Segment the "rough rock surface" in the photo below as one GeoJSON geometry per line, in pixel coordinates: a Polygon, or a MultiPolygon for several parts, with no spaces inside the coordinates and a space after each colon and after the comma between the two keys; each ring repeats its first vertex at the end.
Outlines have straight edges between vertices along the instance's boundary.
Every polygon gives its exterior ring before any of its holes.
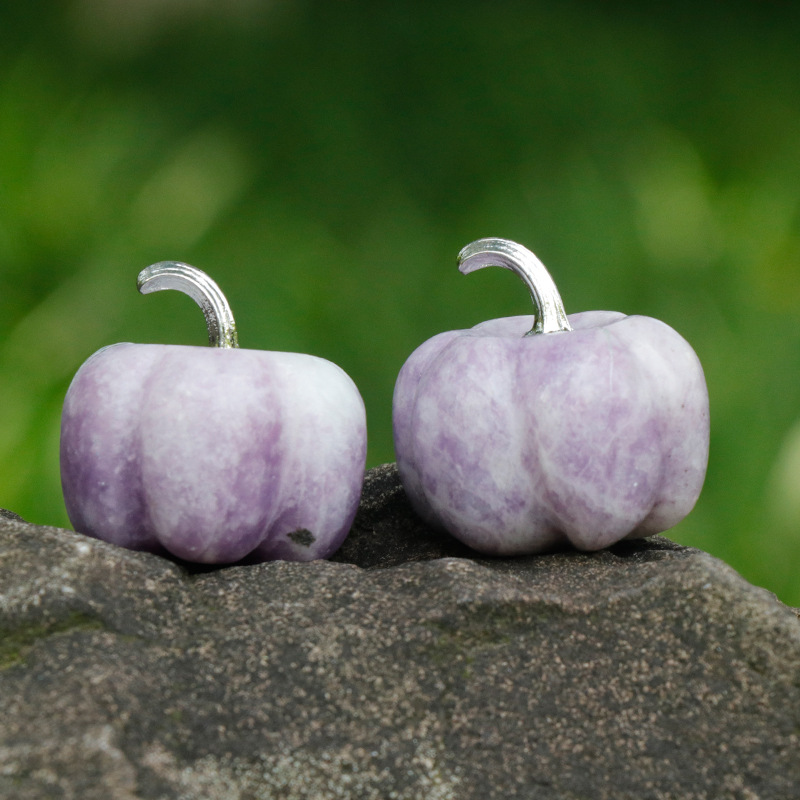
{"type": "Polygon", "coordinates": [[[14,798],[259,800],[263,798],[417,798],[429,800],[485,798],[783,800],[800,797],[800,625],[796,613],[707,554],[656,538],[589,555],[571,551],[523,559],[481,559],[449,539],[425,529],[408,508],[391,465],[370,471],[355,528],[333,562],[275,563],[197,571],[153,555],[129,552],[64,530],[34,526],[0,513],[0,796],[14,798]]]}

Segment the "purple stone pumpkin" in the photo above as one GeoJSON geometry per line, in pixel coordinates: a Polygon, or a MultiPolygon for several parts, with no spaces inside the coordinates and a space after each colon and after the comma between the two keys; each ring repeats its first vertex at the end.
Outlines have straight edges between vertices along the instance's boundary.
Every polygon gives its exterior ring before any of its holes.
{"type": "Polygon", "coordinates": [[[165,262],[142,271],[139,281],[142,292],[175,287],[192,296],[205,311],[212,347],[121,343],[99,350],[80,367],[67,393],[62,414],[61,470],[64,499],[71,522],[77,531],[129,548],[169,553],[186,560],[205,563],[228,563],[240,560],[307,560],[330,557],[347,535],[359,502],[366,456],[366,425],[363,401],[352,380],[335,364],[312,355],[239,349],[229,306],[214,282],[190,266],[165,262]]]}
{"type": "Polygon", "coordinates": [[[549,273],[530,251],[508,240],[488,239],[469,244],[459,255],[459,267],[464,274],[491,264],[518,272],[531,289],[536,315],[490,320],[467,330],[445,332],[431,338],[414,351],[400,371],[394,392],[393,421],[397,465],[406,492],[419,515],[481,552],[496,555],[534,554],[569,544],[582,550],[598,550],[625,538],[644,537],[669,529],[685,517],[695,505],[704,481],[709,449],[709,403],[702,367],[692,347],[671,327],[653,318],[596,310],[567,316],[549,273]]]}

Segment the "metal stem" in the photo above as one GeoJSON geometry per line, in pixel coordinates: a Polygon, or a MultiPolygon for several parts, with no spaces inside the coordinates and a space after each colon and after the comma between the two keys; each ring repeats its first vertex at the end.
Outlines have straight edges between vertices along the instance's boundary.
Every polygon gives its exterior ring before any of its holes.
{"type": "Polygon", "coordinates": [[[458,267],[463,275],[488,266],[498,266],[511,270],[521,277],[529,288],[534,307],[534,325],[527,335],[571,330],[561,298],[554,281],[544,265],[533,253],[523,246],[509,240],[494,238],[486,238],[475,241],[463,248],[458,256],[458,267]]]}
{"type": "Polygon", "coordinates": [[[140,272],[137,282],[138,290],[143,294],[170,289],[178,290],[190,296],[202,310],[206,321],[210,345],[214,347],[227,348],[238,348],[238,339],[235,322],[228,302],[216,283],[202,271],[190,265],[181,262],[165,261],[148,266],[140,272]]]}

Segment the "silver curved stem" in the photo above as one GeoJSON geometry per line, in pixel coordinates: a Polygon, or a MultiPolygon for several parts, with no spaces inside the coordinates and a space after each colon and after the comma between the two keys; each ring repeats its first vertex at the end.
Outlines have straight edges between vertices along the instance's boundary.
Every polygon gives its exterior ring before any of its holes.
{"type": "Polygon", "coordinates": [[[561,298],[554,281],[544,265],[533,253],[523,246],[509,240],[494,238],[486,238],[475,241],[463,248],[458,255],[458,267],[463,275],[488,266],[498,266],[511,270],[521,277],[529,288],[534,307],[534,325],[527,335],[571,330],[561,298]]]}
{"type": "Polygon", "coordinates": [[[216,283],[202,271],[190,265],[179,262],[165,261],[148,266],[140,272],[137,282],[138,290],[143,294],[170,289],[181,291],[191,297],[200,307],[205,317],[210,346],[224,348],[238,348],[238,339],[235,322],[228,302],[216,283]]]}

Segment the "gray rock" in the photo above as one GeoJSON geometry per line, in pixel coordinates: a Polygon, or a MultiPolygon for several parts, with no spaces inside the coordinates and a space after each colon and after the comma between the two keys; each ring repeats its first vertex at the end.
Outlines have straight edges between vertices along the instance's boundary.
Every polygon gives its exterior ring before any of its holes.
{"type": "Polygon", "coordinates": [[[392,466],[371,470],[354,530],[333,562],[282,563],[198,570],[149,554],[132,553],[64,530],[35,526],[0,514],[0,796],[11,798],[150,799],[387,798],[534,798],[766,800],[800,797],[800,624],[795,613],[709,555],[656,538],[592,554],[569,552],[516,560],[477,558],[451,540],[424,528],[407,506],[392,466]]]}

